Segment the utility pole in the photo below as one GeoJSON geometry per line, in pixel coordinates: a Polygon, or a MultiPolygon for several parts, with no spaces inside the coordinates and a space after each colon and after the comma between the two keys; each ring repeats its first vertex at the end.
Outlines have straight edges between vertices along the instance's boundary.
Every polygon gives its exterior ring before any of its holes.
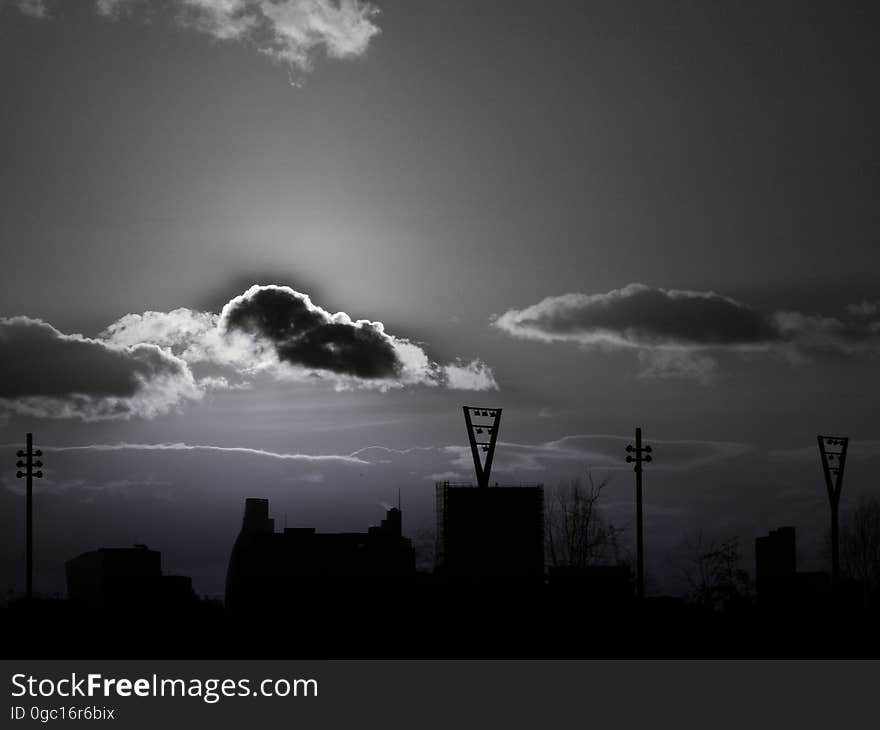
{"type": "Polygon", "coordinates": [[[627,453],[626,463],[635,463],[634,470],[636,477],[636,518],[637,540],[637,596],[640,600],[644,598],[644,555],[643,532],[643,482],[642,478],[643,464],[652,461],[652,447],[648,445],[643,446],[641,428],[636,428],[635,435],[635,447],[631,444],[627,445],[625,449],[627,453]]]}
{"type": "Polygon", "coordinates": [[[43,478],[42,462],[34,457],[42,457],[42,450],[33,450],[33,442],[32,433],[26,433],[26,449],[17,451],[18,460],[16,466],[20,470],[16,472],[16,478],[26,477],[26,598],[29,602],[33,596],[33,478],[43,478]],[[20,471],[24,467],[24,472],[20,471]]]}
{"type": "Polygon", "coordinates": [[[833,437],[817,435],[819,449],[831,511],[832,583],[832,589],[836,589],[839,583],[840,574],[839,559],[839,503],[842,486],[848,442],[848,437],[833,437]]]}

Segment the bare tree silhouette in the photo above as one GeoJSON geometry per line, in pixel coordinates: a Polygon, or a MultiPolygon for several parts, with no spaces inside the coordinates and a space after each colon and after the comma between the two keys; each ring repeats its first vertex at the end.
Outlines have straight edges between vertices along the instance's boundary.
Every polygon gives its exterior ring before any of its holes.
{"type": "Polygon", "coordinates": [[[716,610],[728,606],[733,602],[749,594],[749,577],[747,572],[741,568],[741,552],[738,537],[733,537],[719,543],[707,538],[701,529],[684,537],[683,544],[686,562],[681,570],[690,588],[690,597],[693,602],[708,609],[716,610]]]}
{"type": "Polygon", "coordinates": [[[623,530],[607,522],[603,515],[599,504],[602,492],[610,480],[607,476],[600,481],[594,480],[592,472],[588,470],[586,483],[581,477],[574,478],[567,484],[560,484],[547,495],[545,510],[545,537],[548,562],[554,567],[585,567],[591,565],[620,562],[618,539],[623,530]]]}
{"type": "Polygon", "coordinates": [[[841,553],[843,573],[851,579],[859,582],[862,586],[865,605],[867,606],[871,597],[878,592],[880,585],[880,500],[873,498],[868,499],[862,498],[858,506],[841,527],[841,553]]]}

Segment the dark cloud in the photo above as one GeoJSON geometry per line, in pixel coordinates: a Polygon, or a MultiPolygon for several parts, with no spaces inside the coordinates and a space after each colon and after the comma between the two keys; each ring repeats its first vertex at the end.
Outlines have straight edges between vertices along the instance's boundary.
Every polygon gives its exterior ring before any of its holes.
{"type": "Polygon", "coordinates": [[[715,361],[705,352],[718,351],[773,351],[798,360],[819,352],[879,354],[880,350],[880,322],[870,321],[873,310],[864,304],[848,308],[850,320],[786,311],[764,313],[735,300],[712,292],[666,290],[639,284],[631,284],[623,288],[600,294],[573,293],[549,298],[523,309],[511,309],[494,319],[494,326],[516,337],[548,342],[571,342],[586,347],[629,348],[638,350],[644,369],[642,375],[652,377],[682,376],[706,379],[715,370],[715,361]]]}
{"type": "Polygon", "coordinates": [[[27,318],[4,319],[0,325],[0,398],[16,398],[30,396],[62,396],[71,393],[99,396],[113,396],[128,397],[134,395],[143,380],[151,378],[165,369],[179,370],[179,363],[168,359],[159,348],[143,345],[129,350],[113,349],[98,341],[63,334],[44,322],[27,318]]]}
{"type": "Polygon", "coordinates": [[[326,323],[312,329],[300,336],[288,341],[276,343],[279,357],[284,361],[305,366],[348,374],[363,378],[395,377],[401,369],[401,364],[394,350],[381,331],[370,324],[356,324],[326,323]]]}
{"type": "Polygon", "coordinates": [[[631,284],[623,288],[606,293],[589,295],[577,293],[547,298],[537,304],[521,310],[508,310],[495,321],[496,326],[515,336],[532,339],[574,341],[586,345],[606,345],[627,347],[689,346],[694,347],[759,346],[781,338],[780,333],[766,316],[732,299],[710,292],[677,291],[653,288],[640,284],[631,284]]]}
{"type": "Polygon", "coordinates": [[[141,344],[131,347],[122,347],[77,335],[65,335],[43,321],[24,317],[0,319],[0,402],[5,409],[44,417],[78,417],[88,420],[139,415],[148,417],[167,411],[185,398],[199,397],[199,390],[186,363],[155,345],[141,344]]]}
{"type": "Polygon", "coordinates": [[[220,324],[230,331],[236,330],[266,339],[274,346],[279,359],[292,365],[313,369],[318,369],[361,378],[393,378],[398,376],[402,368],[402,363],[396,352],[394,339],[385,333],[381,323],[364,320],[353,321],[345,314],[332,315],[311,303],[309,297],[286,287],[264,286],[251,288],[243,295],[232,300],[223,310],[220,324]]]}

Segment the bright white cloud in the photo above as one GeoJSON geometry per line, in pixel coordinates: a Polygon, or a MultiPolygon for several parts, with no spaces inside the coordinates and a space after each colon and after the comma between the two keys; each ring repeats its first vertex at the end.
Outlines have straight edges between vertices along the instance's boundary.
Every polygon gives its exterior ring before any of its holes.
{"type": "MultiPolygon", "coordinates": [[[[316,56],[321,52],[333,59],[353,59],[365,54],[373,38],[381,32],[376,22],[379,11],[378,7],[362,0],[172,0],[153,4],[146,0],[94,0],[94,9],[97,15],[110,20],[119,20],[142,11],[151,13],[151,18],[166,12],[173,23],[220,41],[245,43],[265,55],[286,65],[301,74],[312,70],[316,56]]],[[[48,19],[62,0],[12,0],[12,5],[25,15],[39,19],[48,19]]],[[[300,86],[301,79],[291,82],[300,86]]]]}
{"type": "Polygon", "coordinates": [[[442,371],[446,386],[450,389],[480,391],[497,390],[498,386],[492,370],[482,360],[474,360],[468,363],[458,362],[443,366],[442,371]]]}
{"type": "Polygon", "coordinates": [[[260,48],[261,51],[304,70],[310,69],[314,48],[323,47],[329,57],[340,59],[348,59],[364,55],[372,38],[380,31],[373,21],[379,10],[375,6],[355,0],[341,0],[337,3],[330,0],[295,0],[287,2],[274,2],[270,0],[261,0],[254,4],[268,21],[271,41],[260,48]]]}
{"type": "Polygon", "coordinates": [[[208,34],[219,40],[238,40],[255,30],[260,21],[258,14],[250,10],[258,10],[259,3],[247,2],[243,0],[177,0],[183,11],[179,17],[179,23],[208,34]]]}
{"type": "MultiPolygon", "coordinates": [[[[174,21],[182,26],[221,41],[249,43],[260,52],[303,72],[311,71],[316,53],[322,49],[329,58],[352,59],[365,54],[371,41],[380,31],[374,20],[380,11],[375,5],[359,0],[172,0],[174,21]]],[[[95,8],[99,15],[114,19],[145,4],[144,0],[96,0],[95,8]]]]}

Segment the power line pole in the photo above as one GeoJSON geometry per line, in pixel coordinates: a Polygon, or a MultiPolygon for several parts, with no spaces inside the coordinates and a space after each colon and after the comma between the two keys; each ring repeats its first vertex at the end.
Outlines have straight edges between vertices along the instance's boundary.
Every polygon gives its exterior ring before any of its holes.
{"type": "Polygon", "coordinates": [[[839,503],[842,486],[845,463],[849,437],[833,437],[817,435],[820,454],[831,511],[832,585],[832,590],[838,586],[840,576],[839,559],[839,503]]]}
{"type": "Polygon", "coordinates": [[[16,466],[20,470],[16,472],[16,478],[26,477],[26,598],[29,602],[33,596],[33,478],[42,478],[43,474],[41,468],[43,464],[37,457],[42,457],[42,450],[33,450],[33,442],[32,433],[26,433],[26,449],[17,451],[18,460],[16,466]],[[24,467],[24,472],[20,471],[24,467]]]}
{"type": "Polygon", "coordinates": [[[643,446],[641,428],[635,430],[635,448],[632,444],[626,445],[626,462],[631,463],[635,462],[634,471],[636,475],[636,518],[637,540],[637,595],[639,599],[644,599],[644,555],[643,532],[643,482],[642,478],[643,464],[652,461],[652,447],[648,445],[643,446]]]}

